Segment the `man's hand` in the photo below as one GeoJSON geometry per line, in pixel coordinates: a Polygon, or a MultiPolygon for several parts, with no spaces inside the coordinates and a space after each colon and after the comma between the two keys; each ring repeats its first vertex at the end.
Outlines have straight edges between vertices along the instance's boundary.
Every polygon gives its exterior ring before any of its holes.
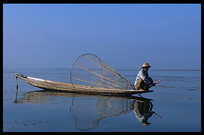
{"type": "Polygon", "coordinates": [[[155,83],[150,84],[153,86],[154,86],[157,84],[155,83]]]}

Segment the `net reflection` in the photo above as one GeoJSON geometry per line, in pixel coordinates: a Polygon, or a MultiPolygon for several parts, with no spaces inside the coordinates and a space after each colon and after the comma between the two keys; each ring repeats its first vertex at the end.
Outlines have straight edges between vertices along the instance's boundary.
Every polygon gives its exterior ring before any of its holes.
{"type": "Polygon", "coordinates": [[[75,127],[80,130],[89,130],[97,127],[100,120],[109,117],[117,116],[119,115],[130,112],[134,107],[133,100],[126,99],[122,99],[117,97],[74,97],[73,100],[71,108],[70,106],[70,111],[75,120],[75,127]]]}
{"type": "Polygon", "coordinates": [[[85,131],[93,129],[97,127],[98,127],[98,125],[99,121],[105,118],[117,116],[122,115],[128,113],[133,110],[137,119],[145,126],[149,126],[148,120],[152,115],[153,113],[157,114],[156,113],[152,111],[153,105],[151,102],[151,99],[147,99],[142,97],[137,97],[133,96],[129,97],[124,97],[97,96],[93,97],[73,97],[72,102],[72,106],[70,107],[70,111],[75,120],[75,127],[80,130],[85,131]]]}

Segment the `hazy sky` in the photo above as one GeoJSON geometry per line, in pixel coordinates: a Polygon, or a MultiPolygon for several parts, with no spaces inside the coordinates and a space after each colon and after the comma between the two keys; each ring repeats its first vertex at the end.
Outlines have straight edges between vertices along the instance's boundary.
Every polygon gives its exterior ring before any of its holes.
{"type": "Polygon", "coordinates": [[[3,4],[3,68],[70,68],[77,57],[85,53],[92,53],[96,55],[109,65],[117,69],[139,69],[144,62],[149,62],[153,69],[201,69],[201,4],[3,4]]]}

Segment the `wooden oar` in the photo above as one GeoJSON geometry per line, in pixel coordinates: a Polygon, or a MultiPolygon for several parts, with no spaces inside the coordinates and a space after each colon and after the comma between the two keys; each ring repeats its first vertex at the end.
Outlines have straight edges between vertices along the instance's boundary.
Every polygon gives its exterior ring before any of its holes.
{"type": "MultiPolygon", "coordinates": [[[[154,84],[156,84],[162,81],[163,80],[159,80],[154,84]]],[[[149,88],[151,88],[153,86],[151,85],[149,88]]]]}
{"type": "Polygon", "coordinates": [[[160,115],[155,112],[152,113],[156,114],[159,118],[162,118],[160,115]]]}
{"type": "Polygon", "coordinates": [[[156,84],[162,81],[163,80],[159,80],[154,84],[156,84]]]}

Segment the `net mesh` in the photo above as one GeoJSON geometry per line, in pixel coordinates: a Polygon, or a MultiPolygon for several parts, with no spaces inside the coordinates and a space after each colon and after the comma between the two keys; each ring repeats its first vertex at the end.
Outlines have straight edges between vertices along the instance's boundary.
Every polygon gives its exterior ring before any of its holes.
{"type": "Polygon", "coordinates": [[[73,87],[77,88],[77,86],[81,85],[85,86],[98,87],[113,89],[121,89],[126,90],[133,89],[132,84],[129,80],[119,73],[116,70],[109,66],[96,56],[96,55],[88,53],[89,54],[84,54],[78,57],[72,66],[72,68],[70,72],[70,79],[73,86],[73,87]]]}

